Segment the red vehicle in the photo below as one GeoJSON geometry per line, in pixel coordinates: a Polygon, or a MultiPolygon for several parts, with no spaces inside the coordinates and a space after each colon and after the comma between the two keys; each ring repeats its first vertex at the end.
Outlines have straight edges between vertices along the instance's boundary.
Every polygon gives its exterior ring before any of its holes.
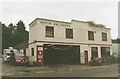
{"type": "Polygon", "coordinates": [[[10,64],[15,65],[25,65],[29,64],[29,61],[27,56],[22,53],[18,52],[20,53],[12,53],[10,56],[10,64]]]}

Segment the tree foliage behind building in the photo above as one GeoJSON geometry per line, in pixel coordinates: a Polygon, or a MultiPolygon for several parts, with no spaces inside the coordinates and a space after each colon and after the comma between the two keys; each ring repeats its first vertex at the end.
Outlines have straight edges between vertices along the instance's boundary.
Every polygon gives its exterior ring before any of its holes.
{"type": "Polygon", "coordinates": [[[2,49],[9,48],[7,47],[12,47],[24,41],[28,40],[29,36],[29,32],[25,30],[25,25],[21,19],[16,25],[13,25],[11,22],[8,26],[4,24],[2,24],[2,49]]]}

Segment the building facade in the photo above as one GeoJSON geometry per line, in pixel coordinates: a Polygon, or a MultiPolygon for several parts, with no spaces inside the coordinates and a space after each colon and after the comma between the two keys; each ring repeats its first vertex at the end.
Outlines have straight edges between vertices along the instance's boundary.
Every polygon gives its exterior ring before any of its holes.
{"type": "Polygon", "coordinates": [[[103,55],[107,52],[108,55],[111,55],[112,53],[111,33],[111,29],[104,26],[95,26],[89,22],[80,21],[76,20],[72,20],[71,22],[66,22],[53,20],[40,18],[36,18],[34,21],[29,24],[29,58],[31,62],[35,61],[42,65],[49,64],[67,64],[65,63],[72,64],[87,64],[91,58],[92,57],[96,57],[94,56],[100,57],[105,56],[103,55]]]}

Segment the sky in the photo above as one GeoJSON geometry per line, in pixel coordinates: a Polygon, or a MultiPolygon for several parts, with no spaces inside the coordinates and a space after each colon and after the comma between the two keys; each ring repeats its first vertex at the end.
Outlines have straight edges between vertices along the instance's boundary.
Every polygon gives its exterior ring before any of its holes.
{"type": "Polygon", "coordinates": [[[107,25],[106,26],[107,28],[111,28],[111,31],[112,39],[116,39],[118,36],[118,4],[117,0],[113,1],[107,2],[98,2],[94,1],[90,2],[91,1],[87,2],[88,1],[84,2],[53,2],[33,2],[29,1],[16,2],[14,1],[10,2],[4,1],[0,3],[0,14],[2,17],[0,19],[1,22],[6,24],[7,25],[11,24],[9,23],[17,24],[18,21],[21,20],[25,23],[26,29],[29,30],[29,24],[36,18],[43,18],[57,20],[69,22],[71,22],[72,19],[83,21],[93,21],[99,24],[107,25]]]}

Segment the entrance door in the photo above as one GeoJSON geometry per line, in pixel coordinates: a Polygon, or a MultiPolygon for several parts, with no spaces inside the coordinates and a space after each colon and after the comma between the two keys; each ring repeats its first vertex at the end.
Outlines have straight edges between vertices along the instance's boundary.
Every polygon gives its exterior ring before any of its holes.
{"type": "Polygon", "coordinates": [[[89,63],[88,62],[88,51],[84,51],[85,57],[85,64],[89,63]]]}

